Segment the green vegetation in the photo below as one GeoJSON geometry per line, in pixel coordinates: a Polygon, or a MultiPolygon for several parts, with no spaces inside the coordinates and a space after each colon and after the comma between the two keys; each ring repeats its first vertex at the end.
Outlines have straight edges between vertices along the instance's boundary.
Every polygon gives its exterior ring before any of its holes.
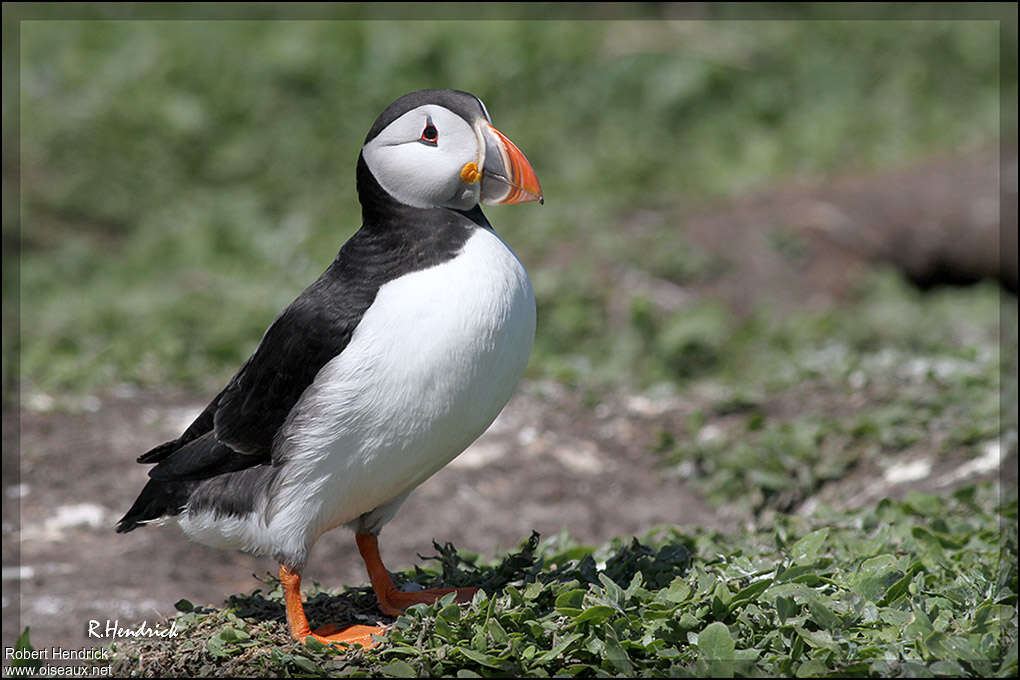
{"type": "MultiPolygon", "coordinates": [[[[688,285],[713,277],[724,263],[689,243],[674,210],[736,195],[790,178],[814,178],[892,166],[929,153],[996,142],[1000,99],[1016,98],[1015,80],[1000,94],[997,23],[988,21],[266,21],[91,21],[28,21],[21,29],[21,250],[4,248],[5,259],[20,255],[21,375],[26,388],[60,394],[107,388],[122,382],[215,390],[253,349],[268,322],[322,270],[360,222],[353,181],[357,151],[374,117],[397,95],[421,87],[450,86],[475,92],[485,100],[497,125],[520,144],[540,172],[547,205],[491,209],[492,220],[529,266],[539,297],[542,326],[531,368],[533,376],[554,376],[588,366],[609,369],[584,379],[645,385],[647,371],[626,329],[607,329],[617,292],[607,269],[624,266],[688,285]],[[648,211],[664,215],[653,232],[637,239],[625,224],[648,211]]],[[[634,310],[641,342],[664,354],[671,371],[684,379],[714,353],[702,339],[728,322],[710,307],[679,323],[648,323],[634,310]]],[[[7,219],[4,243],[17,223],[7,219]]]]}
{"type": "MultiPolygon", "coordinates": [[[[416,605],[396,621],[384,644],[374,650],[352,654],[319,644],[295,645],[286,634],[280,586],[268,579],[269,591],[234,597],[224,609],[196,608],[182,601],[176,621],[183,633],[172,641],[117,643],[117,673],[240,676],[464,677],[639,676],[672,677],[715,676],[1013,677],[1017,671],[1016,495],[1001,499],[994,485],[962,488],[950,497],[914,494],[902,502],[883,501],[870,510],[846,513],[819,509],[811,519],[784,515],[768,530],[725,534],[664,529],[638,540],[618,540],[596,549],[574,545],[565,535],[536,544],[534,539],[498,563],[481,566],[449,546],[439,552],[439,568],[400,575],[406,580],[480,586],[484,589],[468,607],[441,601],[434,606],[416,605]]],[[[309,600],[351,600],[357,608],[371,608],[371,592],[363,588],[342,595],[317,593],[309,600]]]]}
{"type": "MultiPolygon", "coordinates": [[[[687,419],[662,430],[656,449],[683,479],[694,483],[712,502],[759,516],[765,510],[790,511],[818,492],[827,481],[842,480],[857,469],[880,470],[897,461],[921,457],[934,467],[940,460],[977,458],[1004,432],[1015,431],[1015,421],[1002,408],[1001,376],[1008,376],[1016,361],[1016,345],[1000,345],[998,296],[992,286],[920,295],[893,275],[876,276],[860,300],[833,311],[796,314],[775,326],[762,315],[741,323],[718,324],[697,337],[697,352],[711,355],[717,367],[690,388],[711,393],[687,419]]],[[[647,352],[643,361],[657,361],[655,352],[647,352]]]]}

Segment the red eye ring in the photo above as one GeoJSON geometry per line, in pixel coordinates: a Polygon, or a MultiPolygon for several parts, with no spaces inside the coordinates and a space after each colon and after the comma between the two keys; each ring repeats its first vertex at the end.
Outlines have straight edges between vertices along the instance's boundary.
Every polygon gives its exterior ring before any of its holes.
{"type": "Polygon", "coordinates": [[[434,125],[430,119],[424,128],[418,141],[428,145],[435,146],[438,140],[438,130],[434,125]]]}

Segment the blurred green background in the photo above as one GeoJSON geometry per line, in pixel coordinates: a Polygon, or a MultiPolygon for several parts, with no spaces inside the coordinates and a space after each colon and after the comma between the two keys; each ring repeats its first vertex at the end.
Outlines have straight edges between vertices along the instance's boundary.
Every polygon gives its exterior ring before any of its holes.
{"type": "MultiPolygon", "coordinates": [[[[24,22],[20,33],[20,246],[12,248],[18,223],[4,217],[5,265],[20,257],[20,345],[4,319],[5,395],[16,378],[9,348],[19,346],[21,389],[52,394],[99,392],[123,383],[211,392],[219,388],[250,353],[275,315],[324,269],[361,221],[354,185],[354,165],[365,133],[382,108],[404,92],[432,86],[465,89],[483,98],[496,124],[525,151],[541,178],[546,204],[488,209],[488,216],[529,267],[539,300],[539,332],[529,373],[591,388],[678,385],[712,370],[737,382],[757,374],[794,382],[802,374],[778,373],[799,346],[823,347],[839,336],[861,351],[890,346],[973,357],[976,349],[958,338],[971,331],[988,341],[997,335],[998,291],[990,285],[921,299],[895,279],[880,279],[849,308],[778,322],[766,311],[744,319],[712,300],[695,301],[681,313],[663,314],[642,297],[620,300],[613,271],[624,267],[685,287],[718,274],[714,259],[690,244],[677,214],[779,184],[889,169],[938,153],[997,145],[1001,99],[1016,101],[1016,72],[1000,74],[999,23],[987,20],[814,20],[809,6],[799,20],[273,20],[53,20],[24,22]],[[652,230],[630,231],[636,215],[659,215],[652,230]]],[[[731,10],[706,8],[707,19],[731,10]]]]}

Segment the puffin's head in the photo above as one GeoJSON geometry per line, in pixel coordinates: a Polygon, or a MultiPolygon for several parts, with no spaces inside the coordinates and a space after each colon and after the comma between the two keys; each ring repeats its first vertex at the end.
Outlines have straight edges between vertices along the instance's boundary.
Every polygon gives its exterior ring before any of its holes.
{"type": "Polygon", "coordinates": [[[487,204],[503,204],[542,200],[542,191],[533,169],[521,151],[506,137],[493,127],[485,106],[477,97],[462,91],[441,89],[418,91],[402,96],[383,111],[368,133],[362,151],[364,161],[376,181],[392,197],[402,203],[420,208],[444,207],[467,210],[481,202],[487,204]]]}

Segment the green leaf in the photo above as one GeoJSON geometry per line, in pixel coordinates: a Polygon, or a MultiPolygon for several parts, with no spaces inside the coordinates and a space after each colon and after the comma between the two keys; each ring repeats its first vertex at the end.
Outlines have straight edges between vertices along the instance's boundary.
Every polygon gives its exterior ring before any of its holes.
{"type": "Polygon", "coordinates": [[[939,660],[969,660],[981,657],[973,646],[965,637],[950,635],[935,630],[924,639],[924,644],[928,649],[933,658],[939,660]]]}
{"type": "Polygon", "coordinates": [[[973,618],[973,632],[982,633],[989,631],[999,632],[1001,626],[1008,625],[1016,608],[1006,605],[1002,605],[986,603],[980,606],[975,610],[973,618]]]}
{"type": "Polygon", "coordinates": [[[907,591],[909,586],[913,579],[913,574],[908,572],[901,578],[891,585],[882,597],[877,604],[882,605],[887,605],[893,603],[907,591]]]}
{"type": "Polygon", "coordinates": [[[643,618],[648,621],[659,619],[674,619],[678,608],[676,605],[670,604],[663,602],[654,601],[649,603],[644,611],[643,618]]]}
{"type": "Polygon", "coordinates": [[[911,612],[891,607],[881,607],[879,610],[879,618],[883,621],[891,625],[899,627],[907,625],[913,620],[913,616],[911,612]]]}
{"type": "Polygon", "coordinates": [[[487,667],[497,669],[504,669],[506,665],[502,659],[483,652],[479,652],[465,647],[455,647],[454,650],[474,662],[487,667]]]}
{"type": "Polygon", "coordinates": [[[904,576],[904,572],[898,567],[899,559],[892,555],[885,554],[873,557],[863,562],[857,574],[852,577],[851,586],[855,592],[863,598],[872,602],[878,602],[889,589],[893,585],[904,576]]]}
{"type": "Polygon", "coordinates": [[[837,653],[839,652],[839,646],[828,631],[823,630],[817,631],[811,631],[797,626],[796,631],[799,637],[811,647],[825,649],[837,653]]]}
{"type": "Polygon", "coordinates": [[[724,582],[720,581],[715,588],[711,602],[711,607],[713,615],[718,618],[724,618],[730,613],[730,605],[733,596],[731,592],[724,582]]]}
{"type": "Polygon", "coordinates": [[[618,612],[614,608],[604,605],[596,605],[586,609],[574,619],[574,623],[580,623],[599,624],[613,617],[618,612]]]}
{"type": "Polygon", "coordinates": [[[557,658],[569,647],[577,640],[582,637],[581,634],[575,633],[560,636],[552,648],[535,658],[537,663],[545,663],[557,658]]]}
{"type": "Polygon", "coordinates": [[[496,618],[490,618],[486,624],[486,631],[496,645],[501,645],[503,644],[509,639],[506,631],[496,618]]]}
{"type": "Polygon", "coordinates": [[[555,606],[558,612],[564,615],[571,616],[575,616],[582,611],[582,604],[586,591],[579,589],[572,589],[557,596],[555,602],[555,606]]]}
{"type": "Polygon", "coordinates": [[[181,599],[176,602],[174,606],[178,611],[186,613],[194,610],[194,606],[191,602],[186,599],[181,599]]]}
{"type": "Polygon", "coordinates": [[[224,627],[217,635],[219,639],[225,643],[235,643],[241,641],[250,639],[250,635],[247,633],[231,627],[224,627]]]}
{"type": "Polygon", "coordinates": [[[799,678],[825,677],[830,674],[830,669],[822,661],[815,659],[810,659],[799,665],[795,675],[799,678]]]}
{"type": "Polygon", "coordinates": [[[816,597],[812,597],[808,601],[807,605],[810,613],[810,617],[822,630],[838,630],[842,628],[842,620],[837,616],[816,597]]]}
{"type": "Polygon", "coordinates": [[[824,528],[815,531],[803,537],[796,542],[791,549],[791,555],[794,562],[799,565],[805,565],[812,564],[817,558],[824,546],[830,532],[829,528],[824,528]]]}
{"type": "Polygon", "coordinates": [[[906,497],[905,507],[909,510],[916,514],[928,517],[937,517],[942,507],[942,499],[937,495],[913,491],[909,491],[906,497]]]}
{"type": "Polygon", "coordinates": [[[291,661],[302,670],[308,673],[319,675],[323,675],[324,673],[322,668],[310,658],[297,654],[292,656],[291,661]]]}
{"type": "Polygon", "coordinates": [[[214,635],[209,638],[206,643],[206,650],[213,658],[223,658],[228,657],[231,655],[227,650],[226,645],[219,635],[214,635]]]}
{"type": "Polygon", "coordinates": [[[511,606],[516,608],[522,605],[524,601],[524,599],[519,590],[511,584],[507,584],[504,589],[504,591],[509,597],[511,606]]]}
{"type": "Polygon", "coordinates": [[[17,639],[14,647],[15,657],[10,663],[10,667],[39,669],[44,665],[41,656],[30,643],[30,627],[26,627],[17,639]]]}
{"type": "Polygon", "coordinates": [[[781,623],[785,623],[789,619],[797,615],[800,609],[793,597],[783,597],[781,596],[776,598],[776,607],[781,623]]]}
{"type": "Polygon", "coordinates": [[[935,630],[927,614],[915,603],[911,604],[913,617],[912,622],[908,624],[904,630],[905,636],[909,639],[926,636],[935,630]]]}
{"type": "Polygon", "coordinates": [[[636,592],[640,589],[644,582],[643,577],[640,571],[634,572],[634,574],[628,587],[624,590],[623,597],[625,602],[634,596],[636,592]]]}
{"type": "Polygon", "coordinates": [[[628,655],[614,635],[608,635],[605,640],[606,658],[616,670],[624,675],[630,675],[633,671],[633,666],[628,655]]]}
{"type": "Polygon", "coordinates": [[[665,593],[664,597],[668,602],[681,603],[687,601],[690,595],[691,590],[684,577],[676,577],[671,583],[665,593]]]}
{"type": "Polygon", "coordinates": [[[380,668],[380,672],[387,677],[412,678],[417,677],[417,673],[413,667],[406,662],[398,660],[384,665],[380,668]]]}
{"type": "Polygon", "coordinates": [[[807,575],[812,575],[817,571],[817,567],[813,563],[805,565],[796,565],[782,570],[775,578],[776,583],[780,584],[788,582],[795,582],[807,575]]]}
{"type": "Polygon", "coordinates": [[[758,597],[772,585],[774,579],[762,579],[751,584],[733,595],[729,607],[731,613],[750,602],[758,599],[758,597]]]}
{"type": "Polygon", "coordinates": [[[458,622],[461,617],[461,609],[460,605],[456,603],[452,603],[442,608],[437,614],[438,617],[450,622],[458,622]]]}
{"type": "Polygon", "coordinates": [[[958,663],[952,660],[941,660],[935,662],[929,666],[929,670],[934,676],[960,677],[965,677],[969,675],[964,668],[958,663]]]}
{"type": "Polygon", "coordinates": [[[734,660],[735,643],[726,625],[721,622],[713,622],[704,628],[698,635],[698,648],[702,657],[708,660],[734,660]]]}
{"type": "Polygon", "coordinates": [[[478,651],[485,651],[488,647],[488,640],[483,627],[477,627],[471,639],[471,649],[478,651]]]}
{"type": "Polygon", "coordinates": [[[450,624],[447,619],[437,616],[434,620],[434,626],[436,634],[448,641],[454,641],[456,637],[456,634],[453,628],[450,624]]]}
{"type": "Polygon", "coordinates": [[[604,573],[600,573],[598,577],[605,589],[607,598],[614,603],[618,603],[623,601],[623,589],[604,573]]]}
{"type": "Polygon", "coordinates": [[[536,581],[527,585],[524,591],[523,596],[525,600],[533,600],[537,598],[545,586],[541,582],[536,581]]]}
{"type": "Polygon", "coordinates": [[[701,618],[694,613],[690,612],[684,612],[681,616],[678,625],[682,630],[691,630],[700,627],[702,623],[701,618]]]}

